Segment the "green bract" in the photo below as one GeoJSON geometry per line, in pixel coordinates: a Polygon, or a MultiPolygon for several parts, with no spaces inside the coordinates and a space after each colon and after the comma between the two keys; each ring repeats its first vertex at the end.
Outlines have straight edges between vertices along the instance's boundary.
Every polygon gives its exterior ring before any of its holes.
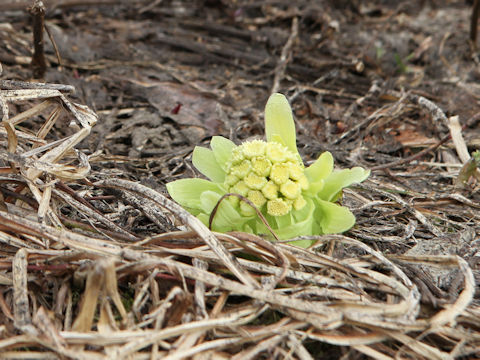
{"type": "MultiPolygon", "coordinates": [[[[211,181],[200,179],[182,179],[167,184],[167,189],[172,198],[207,224],[211,213],[220,198],[227,193],[236,193],[248,199],[261,211],[276,234],[281,239],[288,239],[303,235],[314,235],[338,233],[348,230],[354,225],[355,219],[350,210],[335,203],[341,196],[343,188],[366,179],[369,175],[369,171],[359,167],[341,170],[333,170],[333,157],[329,152],[325,152],[309,167],[305,168],[297,149],[295,127],[291,108],[285,96],[277,93],[270,96],[265,109],[265,126],[267,141],[256,140],[245,142],[238,146],[228,139],[215,135],[210,142],[211,148],[195,147],[192,160],[195,167],[211,181]]],[[[235,196],[231,196],[226,200],[221,202],[213,220],[212,229],[219,232],[242,231],[258,234],[269,234],[268,229],[259,218],[251,205],[235,196]]],[[[295,241],[295,245],[306,247],[310,245],[311,241],[295,241]]]]}

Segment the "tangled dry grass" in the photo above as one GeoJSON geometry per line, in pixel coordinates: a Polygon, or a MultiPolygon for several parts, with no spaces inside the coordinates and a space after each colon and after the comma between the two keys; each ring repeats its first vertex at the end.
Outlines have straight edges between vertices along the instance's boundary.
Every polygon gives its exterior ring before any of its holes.
{"type": "MultiPolygon", "coordinates": [[[[97,118],[89,109],[68,100],[69,86],[4,82],[0,94],[3,116],[0,132],[1,185],[0,234],[0,349],[1,359],[156,359],[252,359],[263,358],[288,359],[337,358],[341,352],[346,356],[352,351],[377,359],[448,359],[478,355],[480,344],[480,307],[475,295],[475,282],[472,259],[479,258],[471,239],[463,238],[470,252],[462,258],[453,252],[438,254],[411,251],[397,254],[367,245],[368,240],[393,243],[410,238],[418,223],[445,243],[448,223],[432,223],[426,210],[413,207],[395,193],[379,190],[383,178],[373,176],[369,184],[347,192],[346,199],[357,205],[358,225],[348,236],[338,235],[317,236],[315,246],[306,250],[284,243],[271,243],[257,236],[242,233],[214,234],[200,222],[161,193],[134,181],[112,178],[100,172],[90,173],[89,158],[74,147],[89,134],[97,118]],[[186,228],[141,236],[127,231],[116,223],[116,211],[121,208],[126,196],[151,221],[162,226],[170,222],[186,228]],[[387,238],[381,235],[387,226],[399,228],[399,236],[387,238]],[[448,293],[432,278],[432,274],[448,282],[448,293]],[[11,117],[11,103],[19,111],[11,117]],[[100,200],[108,209],[95,206],[100,200]]],[[[460,194],[452,194],[443,197],[459,216],[466,216],[480,205],[460,194]]]]}

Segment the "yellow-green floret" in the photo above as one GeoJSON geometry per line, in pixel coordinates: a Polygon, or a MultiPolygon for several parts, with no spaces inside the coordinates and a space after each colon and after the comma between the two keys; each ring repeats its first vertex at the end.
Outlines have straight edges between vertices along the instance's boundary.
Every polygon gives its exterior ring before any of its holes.
{"type": "MultiPolygon", "coordinates": [[[[238,146],[233,150],[231,159],[227,165],[227,173],[224,184],[229,192],[239,194],[248,198],[261,211],[265,206],[267,214],[274,216],[281,216],[289,213],[292,209],[300,210],[307,204],[301,192],[308,188],[308,181],[304,173],[304,168],[298,157],[286,147],[279,143],[255,140],[246,142],[238,146]]],[[[239,202],[240,212],[246,216],[254,215],[254,209],[244,202],[239,202]]],[[[232,204],[238,204],[237,200],[233,200],[232,204]]]]}

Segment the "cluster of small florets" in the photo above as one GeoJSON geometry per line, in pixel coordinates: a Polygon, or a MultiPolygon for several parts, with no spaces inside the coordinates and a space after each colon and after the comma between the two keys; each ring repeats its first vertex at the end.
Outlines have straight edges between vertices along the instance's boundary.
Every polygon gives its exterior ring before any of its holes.
{"type": "MultiPolygon", "coordinates": [[[[304,169],[297,156],[286,147],[276,142],[268,142],[255,140],[246,142],[233,149],[231,158],[227,166],[227,175],[225,179],[225,185],[230,193],[236,193],[248,198],[260,211],[265,205],[268,214],[275,216],[281,216],[288,213],[293,209],[300,210],[307,204],[301,192],[308,188],[308,181],[304,173],[304,169]]],[[[255,211],[251,206],[235,197],[230,198],[235,204],[239,203],[241,213],[246,216],[253,215],[255,211]]]]}

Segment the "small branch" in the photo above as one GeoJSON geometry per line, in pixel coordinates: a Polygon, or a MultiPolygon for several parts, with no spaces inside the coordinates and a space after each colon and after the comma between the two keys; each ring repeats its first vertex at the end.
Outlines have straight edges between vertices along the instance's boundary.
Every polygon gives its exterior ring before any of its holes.
{"type": "Polygon", "coordinates": [[[294,42],[298,35],[298,18],[294,17],[292,22],[291,29],[291,33],[289,37],[282,50],[280,58],[278,63],[275,69],[275,75],[271,92],[272,94],[277,92],[280,86],[280,81],[284,76],[287,64],[291,57],[291,50],[294,42]]]}
{"type": "Polygon", "coordinates": [[[280,241],[280,240],[274,231],[271,227],[268,222],[264,216],[259,210],[249,199],[244,197],[244,196],[234,193],[226,193],[218,200],[210,215],[208,227],[210,231],[212,228],[213,220],[217,212],[219,206],[222,201],[227,198],[231,196],[234,196],[240,199],[240,201],[244,201],[246,203],[254,209],[261,220],[268,229],[272,234],[276,241],[280,241]]]}
{"type": "Polygon", "coordinates": [[[33,18],[33,32],[34,52],[31,63],[34,78],[39,79],[44,78],[47,66],[44,53],[44,41],[43,36],[44,26],[45,6],[41,0],[34,0],[32,7],[28,10],[33,18]]]}
{"type": "Polygon", "coordinates": [[[420,158],[426,154],[437,149],[440,146],[445,143],[451,138],[451,134],[448,134],[438,142],[423,150],[413,155],[403,159],[389,163],[376,166],[370,168],[371,171],[380,170],[398,166],[416,160],[420,158]]]}
{"type": "Polygon", "coordinates": [[[477,36],[477,27],[480,10],[480,0],[475,0],[474,3],[472,11],[470,27],[470,39],[474,48],[476,48],[477,36]]]}
{"type": "Polygon", "coordinates": [[[408,96],[408,100],[414,103],[419,105],[430,113],[435,125],[439,122],[444,125],[448,127],[449,124],[448,119],[444,112],[440,107],[430,100],[422,96],[412,94],[408,96]]]}
{"type": "MultiPolygon", "coordinates": [[[[56,8],[67,8],[79,6],[96,6],[106,4],[117,4],[128,3],[132,0],[71,0],[45,0],[44,3],[49,9],[56,8]]],[[[12,11],[25,10],[29,6],[30,2],[28,1],[21,1],[11,0],[11,2],[7,2],[4,0],[0,5],[0,11],[12,11]]],[[[147,0],[140,0],[145,1],[147,0]]]]}
{"type": "MultiPolygon", "coordinates": [[[[431,101],[422,96],[414,95],[410,95],[406,98],[412,102],[422,107],[430,113],[435,124],[441,123],[448,126],[449,124],[448,119],[442,109],[437,105],[431,101]]],[[[452,138],[451,132],[436,143],[418,153],[411,156],[391,163],[374,166],[370,170],[374,171],[394,167],[405,164],[418,159],[430,152],[436,150],[440,146],[445,143],[452,138]]]]}
{"type": "Polygon", "coordinates": [[[56,43],[51,32],[50,33],[49,27],[45,25],[45,29],[50,40],[53,46],[58,63],[59,67],[63,66],[62,65],[62,60],[56,43]]]}

